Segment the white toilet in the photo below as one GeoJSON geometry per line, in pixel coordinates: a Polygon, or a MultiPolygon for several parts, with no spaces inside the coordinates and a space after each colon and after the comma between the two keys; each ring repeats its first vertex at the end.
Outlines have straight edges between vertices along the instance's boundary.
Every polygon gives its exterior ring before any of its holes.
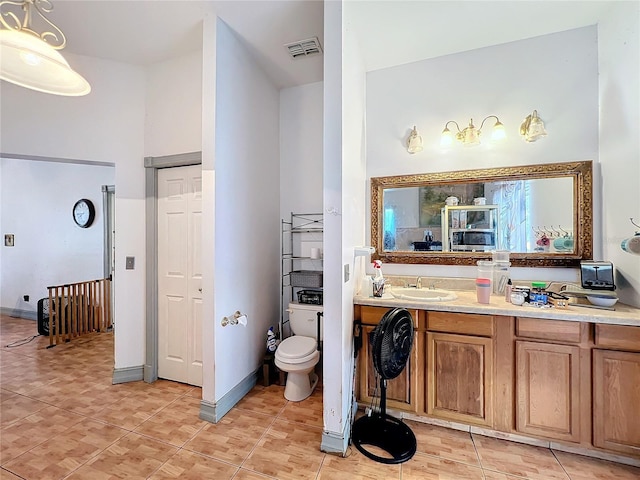
{"type": "MultiPolygon", "coordinates": [[[[320,356],[318,349],[318,318],[317,313],[323,311],[323,307],[319,305],[314,305],[290,303],[288,311],[291,331],[293,335],[280,343],[275,354],[275,365],[281,370],[288,373],[284,395],[287,400],[294,401],[300,401],[310,396],[318,382],[318,376],[314,371],[315,365],[319,362],[320,356]]],[[[320,317],[320,340],[322,340],[322,317],[320,317]]]]}

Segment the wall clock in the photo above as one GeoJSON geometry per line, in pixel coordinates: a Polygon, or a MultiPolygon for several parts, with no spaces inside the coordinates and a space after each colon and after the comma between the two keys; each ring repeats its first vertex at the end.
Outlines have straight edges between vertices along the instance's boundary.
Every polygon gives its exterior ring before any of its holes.
{"type": "Polygon", "coordinates": [[[76,224],[82,228],[88,228],[92,224],[95,217],[95,209],[93,204],[90,200],[86,199],[79,199],[75,204],[73,208],[73,217],[76,224]]]}

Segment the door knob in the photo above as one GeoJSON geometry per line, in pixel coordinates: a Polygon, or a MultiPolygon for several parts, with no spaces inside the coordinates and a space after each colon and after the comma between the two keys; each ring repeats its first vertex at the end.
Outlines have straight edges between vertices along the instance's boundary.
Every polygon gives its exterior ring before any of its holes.
{"type": "Polygon", "coordinates": [[[202,288],[199,288],[198,290],[201,294],[202,292],[202,288]]]}

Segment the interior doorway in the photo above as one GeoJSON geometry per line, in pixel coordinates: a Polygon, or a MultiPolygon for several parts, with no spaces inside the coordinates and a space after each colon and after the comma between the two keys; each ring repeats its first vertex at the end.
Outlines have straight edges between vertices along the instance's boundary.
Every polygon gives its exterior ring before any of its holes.
{"type": "Polygon", "coordinates": [[[201,169],[202,159],[202,152],[191,152],[181,154],[153,157],[145,157],[144,161],[145,171],[145,195],[146,239],[146,280],[145,305],[146,315],[145,328],[146,332],[145,339],[145,362],[143,370],[143,381],[150,383],[158,379],[159,348],[159,325],[158,264],[158,175],[161,170],[178,167],[196,165],[201,169]]]}
{"type": "Polygon", "coordinates": [[[112,325],[116,325],[114,316],[115,308],[115,297],[114,293],[115,277],[115,185],[102,185],[103,201],[103,233],[104,237],[103,246],[104,250],[103,259],[103,277],[111,279],[111,301],[112,325]]]}
{"type": "Polygon", "coordinates": [[[202,387],[202,271],[201,267],[202,209],[202,173],[200,165],[160,169],[158,172],[157,224],[158,318],[158,377],[202,387]]]}

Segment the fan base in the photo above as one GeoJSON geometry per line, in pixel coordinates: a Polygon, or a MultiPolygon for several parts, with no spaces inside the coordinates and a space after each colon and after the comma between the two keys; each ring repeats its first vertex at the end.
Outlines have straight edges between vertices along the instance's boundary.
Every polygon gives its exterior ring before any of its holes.
{"type": "Polygon", "coordinates": [[[374,413],[370,416],[363,416],[355,421],[352,428],[352,440],[357,449],[367,457],[378,462],[388,464],[397,464],[410,460],[416,452],[417,444],[415,435],[407,425],[393,417],[374,413]],[[388,453],[390,457],[379,456],[367,450],[366,445],[377,447],[388,453]]]}

